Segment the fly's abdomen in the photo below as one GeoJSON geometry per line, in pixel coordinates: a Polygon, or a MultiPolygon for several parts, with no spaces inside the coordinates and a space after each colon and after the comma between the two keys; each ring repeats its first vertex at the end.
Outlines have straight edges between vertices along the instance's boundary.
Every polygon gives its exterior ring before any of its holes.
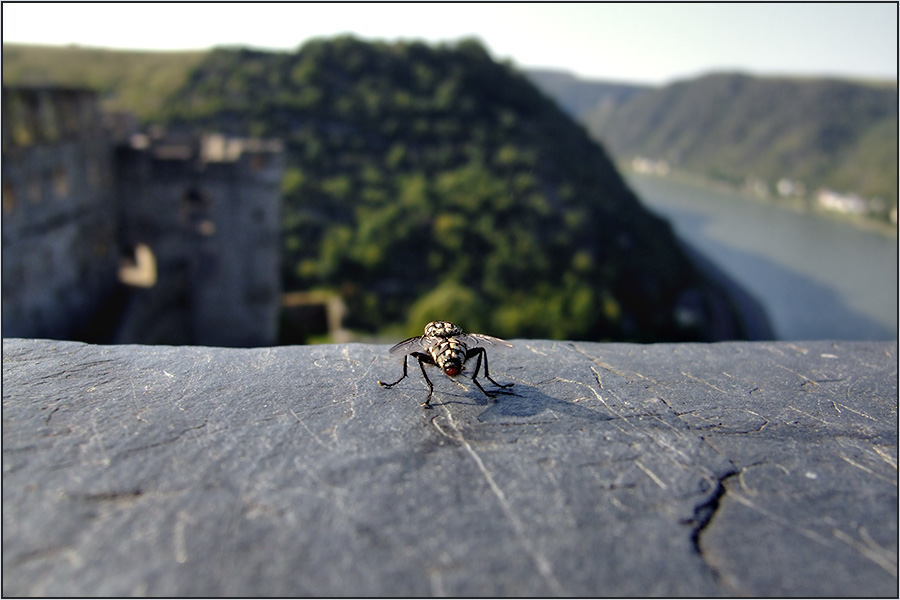
{"type": "Polygon", "coordinates": [[[462,370],[462,366],[465,361],[467,349],[464,344],[457,340],[452,338],[445,338],[432,347],[432,356],[436,365],[449,376],[455,376],[462,370]]]}

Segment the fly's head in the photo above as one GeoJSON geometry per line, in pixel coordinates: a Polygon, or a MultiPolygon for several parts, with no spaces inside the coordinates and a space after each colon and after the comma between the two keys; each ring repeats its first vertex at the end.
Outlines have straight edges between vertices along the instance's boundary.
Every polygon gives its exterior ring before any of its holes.
{"type": "Polygon", "coordinates": [[[462,362],[455,358],[451,358],[442,365],[442,369],[445,374],[451,377],[454,377],[460,373],[463,367],[462,362]]]}

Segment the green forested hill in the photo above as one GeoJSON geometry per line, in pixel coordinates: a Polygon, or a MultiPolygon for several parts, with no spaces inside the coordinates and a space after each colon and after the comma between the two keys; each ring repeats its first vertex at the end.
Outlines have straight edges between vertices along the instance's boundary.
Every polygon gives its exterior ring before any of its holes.
{"type": "Polygon", "coordinates": [[[143,119],[153,118],[165,99],[184,83],[188,74],[206,55],[204,51],[182,52],[112,51],[103,49],[74,46],[62,47],[10,44],[3,44],[3,83],[19,85],[50,85],[86,87],[99,91],[104,107],[111,110],[128,110],[143,119]]]}
{"type": "MultiPolygon", "coordinates": [[[[765,180],[771,189],[780,178],[802,181],[810,192],[820,187],[880,198],[895,207],[897,200],[897,128],[898,94],[896,84],[875,84],[816,78],[753,77],[739,74],[716,74],[639,92],[623,99],[606,96],[592,108],[581,107],[577,116],[620,162],[638,156],[666,160],[672,167],[738,186],[749,177],[765,180]]],[[[544,77],[533,80],[564,104],[567,90],[546,86],[544,77]]],[[[602,81],[590,88],[603,92],[602,81]]]]}
{"type": "Polygon", "coordinates": [[[623,182],[602,148],[514,69],[494,62],[477,42],[466,41],[450,46],[431,47],[418,43],[365,43],[349,37],[309,42],[292,54],[221,48],[208,53],[187,71],[182,85],[167,93],[147,120],[174,130],[215,130],[234,134],[279,137],[286,143],[288,165],[284,182],[284,281],[286,290],[330,289],[340,293],[349,307],[349,327],[372,331],[403,324],[413,334],[432,318],[454,319],[468,328],[508,337],[644,340],[708,339],[714,311],[721,318],[721,296],[702,279],[687,260],[666,223],[645,211],[623,182]]]}

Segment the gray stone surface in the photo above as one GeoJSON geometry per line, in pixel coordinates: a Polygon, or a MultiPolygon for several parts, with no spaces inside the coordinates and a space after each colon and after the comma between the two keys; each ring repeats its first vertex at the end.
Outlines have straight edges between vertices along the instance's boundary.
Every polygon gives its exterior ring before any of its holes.
{"type": "Polygon", "coordinates": [[[539,595],[814,595],[895,596],[897,592],[897,343],[728,343],[708,345],[630,345],[517,340],[514,350],[490,353],[492,375],[500,382],[516,382],[510,393],[489,401],[466,379],[459,385],[434,371],[434,409],[419,408],[427,390],[416,368],[394,389],[382,389],[375,381],[399,377],[400,365],[384,346],[344,345],[242,349],[199,347],[95,346],[76,343],[12,339],[3,341],[3,594],[7,595],[539,595]]]}

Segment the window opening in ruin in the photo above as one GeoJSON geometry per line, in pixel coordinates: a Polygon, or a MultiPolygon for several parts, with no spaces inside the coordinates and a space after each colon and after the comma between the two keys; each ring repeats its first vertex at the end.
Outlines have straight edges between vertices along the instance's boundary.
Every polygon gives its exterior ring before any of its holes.
{"type": "Polygon", "coordinates": [[[60,138],[56,112],[52,97],[46,94],[41,94],[38,106],[38,116],[42,140],[46,142],[56,142],[60,138]]]}
{"type": "Polygon", "coordinates": [[[12,185],[8,183],[3,183],[2,190],[2,198],[3,214],[10,214],[14,212],[16,207],[16,198],[15,191],[12,185]]]}
{"type": "Polygon", "coordinates": [[[107,254],[109,250],[109,246],[105,242],[101,240],[97,240],[93,247],[94,255],[99,258],[104,258],[107,254]]]}
{"type": "Polygon", "coordinates": [[[87,178],[89,186],[94,190],[100,189],[101,183],[101,168],[97,158],[91,158],[87,160],[86,166],[87,178]]]}
{"type": "Polygon", "coordinates": [[[119,270],[119,279],[122,283],[130,286],[147,288],[152,287],[157,283],[157,268],[155,256],[150,247],[145,244],[140,243],[135,246],[132,252],[134,258],[126,257],[121,260],[119,270]]]}
{"type": "Polygon", "coordinates": [[[19,146],[28,146],[34,142],[34,131],[32,124],[29,107],[21,94],[12,94],[8,99],[10,116],[8,121],[11,131],[11,136],[13,143],[19,146]]]}
{"type": "Polygon", "coordinates": [[[38,205],[42,200],[41,180],[37,177],[33,176],[28,180],[27,187],[27,192],[29,200],[33,203],[38,205]]]}
{"type": "Polygon", "coordinates": [[[205,194],[204,194],[195,187],[190,187],[185,193],[182,199],[183,208],[192,211],[208,211],[209,207],[209,201],[205,194]]]}
{"type": "Polygon", "coordinates": [[[259,171],[265,168],[267,164],[267,160],[265,156],[260,154],[256,154],[251,157],[250,164],[252,171],[259,171]]]}
{"type": "Polygon", "coordinates": [[[64,167],[57,167],[53,172],[53,184],[54,196],[59,200],[63,200],[69,195],[69,183],[67,174],[64,167]]]}
{"type": "Polygon", "coordinates": [[[54,259],[52,251],[53,250],[47,249],[41,253],[41,264],[44,270],[43,273],[46,276],[53,272],[54,266],[54,259]]]}
{"type": "Polygon", "coordinates": [[[57,104],[58,116],[62,135],[67,138],[76,138],[79,130],[79,123],[78,114],[80,99],[76,97],[74,98],[67,98],[57,104]]]}
{"type": "Polygon", "coordinates": [[[205,236],[210,236],[215,232],[216,228],[214,221],[209,217],[210,209],[210,201],[208,195],[194,187],[192,187],[187,190],[182,198],[182,214],[186,228],[205,236]]]}

